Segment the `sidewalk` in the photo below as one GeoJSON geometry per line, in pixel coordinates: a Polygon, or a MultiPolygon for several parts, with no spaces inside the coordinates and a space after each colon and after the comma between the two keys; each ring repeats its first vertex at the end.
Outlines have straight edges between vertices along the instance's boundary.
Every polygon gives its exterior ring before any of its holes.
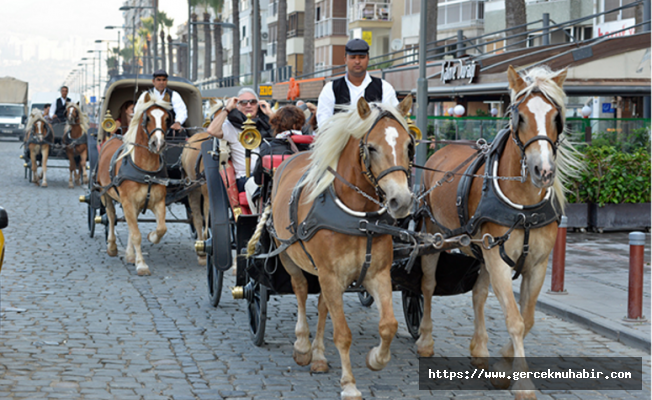
{"type": "MultiPolygon", "coordinates": [[[[609,338],[637,348],[643,349],[650,353],[651,341],[651,322],[652,316],[650,308],[651,301],[650,292],[651,285],[650,276],[650,234],[646,232],[646,239],[644,263],[643,304],[643,314],[647,321],[631,323],[623,319],[627,314],[629,267],[629,232],[593,233],[569,232],[567,236],[564,289],[568,294],[553,294],[549,292],[551,287],[552,255],[549,262],[546,279],[537,303],[538,310],[557,316],[562,319],[582,324],[597,333],[609,338]]],[[[520,289],[520,278],[514,281],[514,290],[518,297],[520,289]]]]}

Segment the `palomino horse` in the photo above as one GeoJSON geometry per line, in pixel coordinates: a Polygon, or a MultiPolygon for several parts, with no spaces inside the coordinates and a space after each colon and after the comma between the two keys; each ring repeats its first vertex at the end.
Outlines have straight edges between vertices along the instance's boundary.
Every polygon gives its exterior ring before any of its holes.
{"type": "Polygon", "coordinates": [[[149,179],[142,179],[146,174],[156,180],[157,172],[166,169],[160,152],[165,148],[165,134],[169,125],[169,111],[171,107],[167,93],[163,100],[156,100],[146,92],[136,106],[134,116],[127,131],[122,140],[114,136],[102,146],[98,164],[98,183],[103,186],[102,202],[106,208],[109,225],[109,232],[107,242],[107,253],[111,256],[117,256],[116,236],[114,231],[116,218],[116,213],[113,200],[121,203],[129,231],[128,243],[125,253],[127,262],[136,264],[137,275],[150,275],[150,271],[143,258],[141,247],[142,239],[137,220],[138,213],[146,209],[151,209],[156,217],[156,229],[148,234],[147,239],[153,243],[158,243],[167,231],[165,222],[166,208],[166,186],[152,182],[144,183],[149,179]],[[130,173],[123,176],[120,172],[123,168],[130,173]],[[114,176],[119,183],[112,184],[114,176]],[[117,151],[122,152],[114,157],[117,151]]]}
{"type": "MultiPolygon", "coordinates": [[[[275,172],[271,206],[267,207],[250,242],[249,253],[271,212],[278,243],[294,236],[291,231],[302,225],[314,204],[320,203],[323,196],[331,198],[346,213],[362,220],[371,213],[388,214],[395,219],[404,218],[411,213],[413,195],[409,181],[411,164],[415,143],[409,132],[403,117],[411,108],[413,98],[407,97],[396,109],[375,103],[370,106],[362,97],[355,106],[347,106],[345,112],[336,114],[320,129],[310,152],[299,153],[281,164],[275,172]],[[336,180],[334,172],[340,175],[336,180]],[[297,193],[300,187],[306,188],[297,193]]],[[[311,363],[311,372],[325,372],[329,369],[324,353],[324,332],[327,313],[331,312],[334,342],[339,352],[342,366],[341,387],[341,399],[362,399],[352,372],[349,352],[352,338],[343,310],[343,294],[355,279],[374,297],[380,313],[379,333],[382,341],[367,354],[367,367],[373,370],[382,370],[391,358],[390,345],[398,327],[392,304],[392,289],[390,270],[393,259],[392,236],[385,234],[375,236],[357,236],[337,232],[335,228],[318,230],[311,238],[295,242],[279,255],[283,265],[291,277],[292,286],[298,302],[298,317],[293,357],[299,366],[311,363]],[[306,303],[308,287],[303,271],[318,276],[321,291],[318,302],[318,319],[316,335],[311,346],[306,315],[306,303]],[[362,276],[363,266],[369,267],[362,276]]],[[[334,220],[332,227],[341,221],[334,220]]],[[[356,220],[356,227],[363,222],[356,220]]]]}
{"type": "MultiPolygon", "coordinates": [[[[208,194],[208,190],[205,183],[188,193],[188,200],[193,220],[193,225],[197,234],[197,240],[205,240],[207,236],[209,207],[208,194]]],[[[188,139],[187,144],[183,151],[181,156],[182,166],[186,177],[193,181],[197,180],[197,175],[203,173],[204,169],[204,164],[202,159],[200,159],[200,150],[202,142],[210,139],[212,137],[206,132],[198,132],[188,139]]],[[[208,114],[214,116],[224,108],[222,100],[210,100],[211,107],[208,114]]],[[[198,261],[200,265],[206,265],[206,255],[198,255],[198,261]]],[[[219,146],[221,151],[226,146],[219,146]]]]}
{"type": "MultiPolygon", "coordinates": [[[[506,215],[517,216],[516,222],[534,215],[528,210],[547,204],[549,217],[546,223],[527,227],[510,222],[507,226],[485,220],[478,224],[475,232],[467,232],[489,244],[488,234],[497,239],[514,229],[501,246],[482,246],[481,253],[484,262],[473,290],[473,302],[475,317],[475,331],[469,348],[475,366],[487,369],[489,353],[487,347],[488,336],[485,328],[484,309],[490,282],[503,311],[510,340],[500,351],[504,359],[495,366],[501,370],[527,371],[523,340],[534,324],[535,305],[544,280],[549,256],[556,239],[558,226],[556,220],[563,210],[565,200],[562,182],[581,167],[572,147],[563,138],[565,92],[561,89],[566,76],[566,70],[555,73],[544,67],[534,68],[522,77],[510,66],[507,73],[511,95],[511,130],[504,132],[504,149],[497,153],[491,165],[485,165],[487,177],[484,183],[499,198],[493,204],[503,204],[506,215]],[[512,268],[510,264],[523,267],[519,311],[512,289],[512,268]],[[520,258],[525,252],[524,263],[514,262],[520,258]],[[501,254],[503,247],[507,261],[501,254]]],[[[465,146],[448,146],[433,155],[425,165],[432,170],[424,172],[425,189],[433,189],[425,199],[434,219],[425,218],[427,231],[431,233],[460,228],[459,207],[468,204],[468,221],[484,218],[487,207],[480,208],[483,189],[482,169],[473,179],[467,197],[459,195],[457,189],[461,173],[444,176],[444,171],[452,171],[474,155],[475,150],[465,146]]],[[[422,256],[423,279],[421,285],[424,298],[424,314],[421,324],[417,344],[419,356],[426,357],[434,355],[434,342],[432,336],[431,301],[436,284],[435,275],[439,254],[422,256]]],[[[531,381],[524,379],[514,383],[517,398],[536,398],[531,381]]],[[[510,380],[491,382],[504,389],[509,386],[510,380]]],[[[492,145],[492,151],[499,149],[497,138],[492,145]]],[[[468,246],[464,251],[471,255],[471,250],[468,246]]]]}
{"type": "Polygon", "coordinates": [[[69,168],[70,172],[69,183],[69,188],[74,188],[74,184],[81,186],[82,178],[84,184],[88,184],[88,177],[85,169],[88,152],[87,151],[87,141],[86,136],[88,129],[89,120],[87,114],[82,112],[78,104],[70,103],[66,103],[66,124],[62,141],[65,146],[66,153],[69,160],[69,168]],[[76,157],[79,157],[79,162],[77,163],[76,157]],[[73,172],[74,174],[74,182],[73,179],[73,172]]]}
{"type": "Polygon", "coordinates": [[[37,155],[40,153],[42,157],[41,163],[42,169],[42,178],[40,186],[47,187],[47,179],[46,175],[47,169],[47,162],[51,144],[54,137],[52,127],[43,117],[41,110],[35,108],[30,114],[30,118],[26,126],[25,144],[29,151],[31,163],[32,175],[32,182],[38,186],[40,177],[37,173],[37,155]]]}

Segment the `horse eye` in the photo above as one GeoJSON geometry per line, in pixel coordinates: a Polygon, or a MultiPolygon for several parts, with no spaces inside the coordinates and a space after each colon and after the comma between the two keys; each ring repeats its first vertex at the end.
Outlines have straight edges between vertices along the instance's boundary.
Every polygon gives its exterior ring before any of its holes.
{"type": "Polygon", "coordinates": [[[370,153],[373,152],[377,152],[377,151],[374,147],[370,146],[368,146],[369,151],[370,153]]]}

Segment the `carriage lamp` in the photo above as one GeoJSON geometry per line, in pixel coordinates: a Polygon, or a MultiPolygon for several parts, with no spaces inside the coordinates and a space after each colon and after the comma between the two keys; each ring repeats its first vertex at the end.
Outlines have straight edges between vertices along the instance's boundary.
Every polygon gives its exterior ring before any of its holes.
{"type": "Polygon", "coordinates": [[[456,105],[453,111],[455,116],[457,117],[461,117],[465,112],[465,107],[462,105],[456,105]]]}
{"type": "Polygon", "coordinates": [[[409,133],[415,138],[417,147],[419,145],[419,141],[422,140],[422,133],[420,129],[419,129],[411,118],[411,114],[412,113],[408,112],[405,117],[406,123],[407,124],[409,133]]]}
{"type": "Polygon", "coordinates": [[[247,120],[243,124],[243,129],[239,137],[239,141],[245,149],[245,157],[246,177],[249,178],[251,170],[251,150],[256,149],[260,144],[262,140],[260,132],[256,129],[255,124],[251,119],[251,114],[247,114],[247,120]]]}
{"type": "Polygon", "coordinates": [[[581,113],[582,115],[585,119],[590,117],[592,113],[592,108],[587,105],[586,105],[582,108],[581,113]]]}
{"type": "Polygon", "coordinates": [[[108,133],[112,132],[116,127],[116,123],[111,114],[108,109],[107,110],[101,125],[103,130],[108,133]]]}
{"type": "Polygon", "coordinates": [[[210,125],[211,121],[209,118],[206,118],[202,126],[203,128],[207,128],[210,125]]]}

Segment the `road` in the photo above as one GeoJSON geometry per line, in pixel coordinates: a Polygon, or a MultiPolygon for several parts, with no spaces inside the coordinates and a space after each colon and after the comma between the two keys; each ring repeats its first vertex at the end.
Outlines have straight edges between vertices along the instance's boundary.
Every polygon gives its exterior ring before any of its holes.
{"type": "MultiPolygon", "coordinates": [[[[102,228],[92,240],[88,235],[86,205],[77,201],[84,188],[67,189],[68,171],[51,168],[48,173],[48,188],[39,188],[25,180],[18,141],[0,138],[0,203],[9,213],[10,226],[5,231],[7,246],[6,261],[1,273],[0,399],[178,399],[339,399],[340,360],[332,341],[332,326],[329,320],[326,330],[326,354],[332,368],[328,374],[310,375],[309,368],[296,365],[292,358],[296,308],[294,295],[270,298],[265,345],[255,348],[249,340],[244,300],[232,300],[229,289],[235,278],[227,272],[221,303],[216,309],[208,304],[205,268],[198,265],[187,225],[170,223],[168,233],[157,246],[143,240],[143,250],[153,275],[140,278],[123,257],[128,232],[125,223],[117,227],[119,258],[107,257],[102,228]]],[[[375,373],[365,368],[365,355],[379,341],[377,310],[360,306],[356,295],[346,295],[345,310],[353,335],[351,357],[358,388],[366,399],[377,398],[443,399],[452,398],[514,398],[509,391],[464,392],[419,391],[416,347],[404,324],[399,293],[393,294],[399,330],[392,344],[392,359],[386,369],[375,373]]],[[[577,326],[537,311],[535,326],[524,342],[527,356],[642,356],[644,360],[644,391],[546,391],[538,394],[538,399],[650,399],[650,355],[577,326]]],[[[434,299],[433,309],[436,356],[467,357],[473,324],[470,293],[465,295],[434,299]]],[[[495,356],[507,337],[503,316],[495,296],[490,295],[487,305],[487,323],[490,353],[495,356]]],[[[313,335],[316,323],[316,296],[309,296],[308,317],[313,335]]],[[[185,215],[181,206],[173,205],[170,214],[185,215]]],[[[142,224],[144,234],[154,225],[142,224]]],[[[50,165],[63,165],[63,160],[53,160],[50,165]]]]}

